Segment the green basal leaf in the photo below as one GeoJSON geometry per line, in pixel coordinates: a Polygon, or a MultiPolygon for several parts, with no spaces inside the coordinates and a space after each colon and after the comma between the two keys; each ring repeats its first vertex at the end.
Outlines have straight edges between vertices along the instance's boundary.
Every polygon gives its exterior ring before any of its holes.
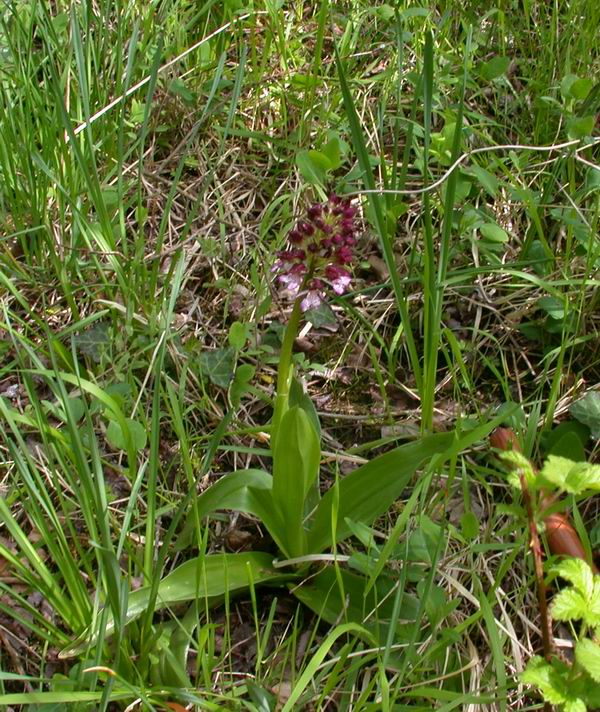
{"type": "Polygon", "coordinates": [[[577,662],[581,665],[596,682],[600,682],[600,646],[595,642],[589,639],[585,639],[578,642],[575,649],[575,654],[577,662]]]}
{"type": "Polygon", "coordinates": [[[202,373],[208,377],[214,385],[224,388],[228,387],[234,375],[235,350],[232,346],[222,348],[207,350],[199,354],[198,359],[198,363],[202,373]]]}
{"type": "MultiPolygon", "coordinates": [[[[197,557],[186,562],[167,575],[159,584],[157,597],[154,606],[157,611],[178,603],[200,600],[210,605],[220,602],[226,593],[229,595],[247,588],[252,585],[281,583],[290,577],[272,567],[273,555],[261,552],[247,552],[238,554],[226,554],[197,557]]],[[[129,623],[145,613],[149,604],[151,591],[148,586],[129,593],[125,623],[129,623]]],[[[87,629],[73,644],[59,653],[61,658],[74,657],[95,643],[99,636],[97,631],[87,629]]],[[[105,639],[113,634],[116,625],[110,614],[104,634],[105,639]]]]}
{"type": "MultiPolygon", "coordinates": [[[[339,497],[335,535],[336,543],[353,534],[346,519],[369,525],[387,510],[400,495],[417,469],[435,455],[449,450],[455,441],[454,433],[442,433],[425,437],[417,441],[403,445],[374,459],[358,468],[339,481],[339,497]]],[[[323,497],[316,510],[312,526],[308,534],[308,550],[312,553],[319,553],[332,545],[332,519],[334,507],[335,492],[331,488],[323,497]]]]}
{"type": "Polygon", "coordinates": [[[316,409],[312,400],[305,391],[301,382],[293,375],[290,386],[289,399],[289,408],[297,405],[304,411],[309,418],[315,430],[320,439],[321,429],[319,418],[316,409]]]}
{"type": "MultiPolygon", "coordinates": [[[[363,626],[381,644],[385,644],[389,631],[390,623],[394,616],[394,596],[389,594],[394,590],[396,584],[393,580],[383,575],[378,578],[375,587],[365,594],[369,579],[343,569],[336,569],[329,565],[305,583],[292,589],[295,596],[319,616],[331,624],[342,622],[353,622],[363,626]]],[[[397,618],[394,638],[397,643],[407,639],[408,633],[407,624],[414,621],[419,609],[418,600],[412,595],[406,592],[403,596],[397,618]]]]}
{"type": "Polygon", "coordinates": [[[194,505],[197,510],[196,516],[189,516],[176,544],[176,550],[182,550],[189,546],[196,522],[218,510],[231,509],[258,517],[265,526],[280,549],[285,550],[286,525],[272,499],[272,477],[263,470],[252,470],[240,471],[223,476],[198,497],[194,505]]]}
{"type": "Polygon", "coordinates": [[[283,538],[286,544],[283,550],[290,557],[301,556],[306,553],[306,536],[303,524],[305,499],[318,476],[321,455],[319,439],[309,417],[300,406],[296,405],[287,410],[281,421],[273,455],[273,501],[282,516],[282,520],[285,524],[283,538]]]}

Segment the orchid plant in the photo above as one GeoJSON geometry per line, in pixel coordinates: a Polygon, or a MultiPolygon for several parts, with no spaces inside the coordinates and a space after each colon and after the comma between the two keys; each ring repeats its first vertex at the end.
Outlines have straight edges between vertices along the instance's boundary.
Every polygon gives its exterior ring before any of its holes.
{"type": "MultiPolygon", "coordinates": [[[[352,278],[350,269],[357,237],[357,207],[333,193],[324,204],[312,204],[290,233],[287,248],[279,252],[274,268],[275,282],[294,301],[282,343],[270,433],[271,437],[272,472],[252,468],[225,475],[196,498],[175,546],[185,552],[196,533],[196,542],[205,541],[203,522],[218,510],[235,510],[256,517],[268,531],[279,552],[278,561],[268,552],[202,554],[180,565],[157,584],[130,592],[121,626],[142,616],[142,630],[152,629],[152,612],[183,602],[219,603],[225,595],[262,585],[289,586],[296,597],[325,620],[335,625],[341,616],[360,629],[359,635],[378,645],[405,634],[407,621],[412,619],[415,632],[425,611],[415,597],[401,591],[400,598],[389,595],[396,585],[385,563],[392,553],[388,546],[378,553],[372,572],[350,561],[342,568],[336,549],[338,543],[356,534],[360,540],[375,520],[386,512],[402,493],[417,470],[432,460],[438,465],[486,436],[497,423],[484,424],[459,437],[453,432],[431,434],[392,449],[357,467],[323,494],[319,482],[321,462],[320,425],[314,405],[294,375],[293,347],[303,313],[324,301],[329,291],[338,296],[348,291],[352,278]],[[308,567],[319,566],[319,570],[306,577],[308,567]],[[370,623],[364,620],[370,610],[370,623]]],[[[116,612],[104,611],[105,625],[88,628],[62,655],[71,656],[98,645],[118,629],[116,612]]],[[[175,635],[181,628],[175,623],[171,628],[162,623],[155,635],[169,651],[169,629],[175,635]]],[[[428,484],[427,477],[419,482],[415,494],[428,484]]],[[[178,675],[185,675],[185,662],[182,658],[178,675]]],[[[166,535],[164,548],[172,544],[172,536],[166,535]]],[[[409,509],[400,523],[406,526],[409,509]]],[[[183,508],[174,522],[184,517],[183,508]]],[[[163,684],[174,682],[165,678],[163,684]]]]}

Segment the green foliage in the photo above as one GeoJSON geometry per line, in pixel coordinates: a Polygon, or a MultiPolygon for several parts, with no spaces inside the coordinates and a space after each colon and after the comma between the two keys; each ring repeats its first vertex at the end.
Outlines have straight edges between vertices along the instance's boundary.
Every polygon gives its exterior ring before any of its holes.
{"type": "Polygon", "coordinates": [[[546,702],[560,706],[562,710],[579,710],[583,711],[596,708],[600,697],[600,690],[596,684],[600,679],[600,645],[596,640],[585,636],[587,629],[597,629],[600,624],[600,575],[594,575],[588,564],[578,559],[566,559],[552,569],[552,573],[568,581],[571,585],[560,590],[554,598],[551,609],[554,619],[562,621],[572,621],[581,620],[584,625],[575,643],[575,661],[570,665],[554,657],[550,663],[539,657],[532,658],[521,677],[522,681],[537,688],[546,702]]]}
{"type": "Polygon", "coordinates": [[[596,439],[600,439],[600,393],[593,391],[589,391],[585,396],[571,405],[569,409],[570,414],[577,420],[590,428],[592,436],[596,439]]]}

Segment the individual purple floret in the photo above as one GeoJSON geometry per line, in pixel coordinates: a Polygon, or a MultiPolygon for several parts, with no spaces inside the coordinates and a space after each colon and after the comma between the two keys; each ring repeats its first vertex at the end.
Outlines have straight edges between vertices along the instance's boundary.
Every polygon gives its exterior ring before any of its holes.
{"type": "Polygon", "coordinates": [[[326,289],[330,288],[337,295],[341,295],[349,288],[352,276],[346,266],[352,262],[356,243],[356,219],[357,209],[348,200],[332,193],[325,204],[312,204],[306,211],[306,217],[298,222],[288,235],[290,247],[277,253],[278,258],[273,269],[277,274],[277,280],[287,294],[292,297],[302,296],[301,309],[305,311],[318,307],[326,295],[326,289]]]}

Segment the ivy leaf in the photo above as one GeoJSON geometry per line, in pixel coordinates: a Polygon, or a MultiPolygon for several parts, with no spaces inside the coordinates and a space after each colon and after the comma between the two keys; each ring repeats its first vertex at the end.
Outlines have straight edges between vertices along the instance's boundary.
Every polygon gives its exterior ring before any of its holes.
{"type": "Polygon", "coordinates": [[[596,682],[600,682],[600,646],[588,638],[577,643],[575,651],[576,660],[589,674],[596,682]]]}
{"type": "Polygon", "coordinates": [[[530,661],[525,670],[521,675],[521,682],[535,686],[543,696],[544,700],[552,704],[562,704],[568,701],[568,691],[562,675],[554,666],[548,663],[541,656],[534,656],[530,661]]]}
{"type": "Polygon", "coordinates": [[[204,351],[199,356],[199,365],[201,370],[214,384],[223,388],[227,388],[233,377],[235,350],[230,346],[228,347],[204,351]]]}
{"type": "Polygon", "coordinates": [[[600,439],[600,393],[596,391],[589,391],[585,396],[571,405],[569,409],[570,414],[578,421],[590,427],[592,437],[595,439],[600,439]]]}

